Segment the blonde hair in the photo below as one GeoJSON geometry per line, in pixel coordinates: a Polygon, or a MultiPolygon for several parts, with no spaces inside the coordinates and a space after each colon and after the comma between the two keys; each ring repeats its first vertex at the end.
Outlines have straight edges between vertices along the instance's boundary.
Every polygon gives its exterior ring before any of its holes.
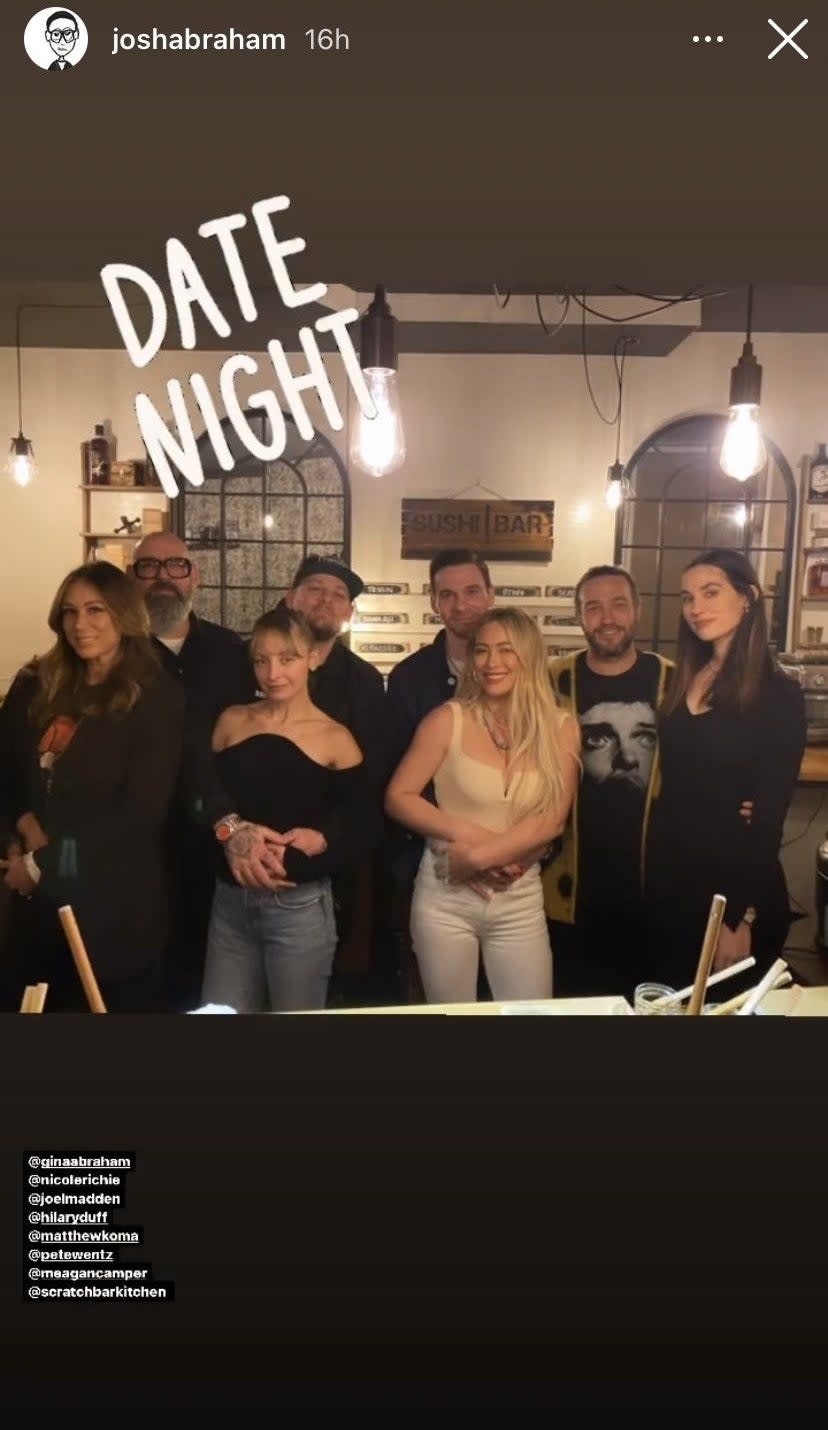
{"type": "Polygon", "coordinates": [[[481,692],[474,673],[473,651],[480,633],[485,627],[497,623],[503,627],[518,659],[519,666],[509,705],[511,741],[506,770],[506,785],[521,817],[548,812],[562,799],[564,784],[560,737],[560,728],[566,716],[558,704],[550,682],[542,639],[534,621],[521,610],[514,607],[493,607],[481,621],[469,645],[469,652],[457,693],[459,704],[483,725],[483,704],[481,692]]]}

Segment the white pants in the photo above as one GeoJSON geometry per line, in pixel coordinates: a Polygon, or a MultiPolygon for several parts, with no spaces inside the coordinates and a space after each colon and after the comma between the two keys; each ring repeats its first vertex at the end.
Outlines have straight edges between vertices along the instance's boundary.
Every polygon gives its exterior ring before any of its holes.
{"type": "Polygon", "coordinates": [[[535,864],[511,888],[486,899],[463,885],[448,885],[437,878],[430,850],[426,847],[414,887],[411,911],[411,937],[428,1003],[471,1002],[476,1000],[480,954],[494,1001],[552,997],[552,961],[539,867],[535,864]]]}

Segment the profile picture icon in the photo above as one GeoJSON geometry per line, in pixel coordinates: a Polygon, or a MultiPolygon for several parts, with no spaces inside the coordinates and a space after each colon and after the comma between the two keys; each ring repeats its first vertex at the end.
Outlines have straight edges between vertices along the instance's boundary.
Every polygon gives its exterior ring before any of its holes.
{"type": "Polygon", "coordinates": [[[85,24],[76,12],[52,6],[40,11],[29,20],[24,33],[24,47],[31,61],[42,69],[54,72],[63,72],[74,68],[85,55],[88,44],[88,35],[85,24]]]}

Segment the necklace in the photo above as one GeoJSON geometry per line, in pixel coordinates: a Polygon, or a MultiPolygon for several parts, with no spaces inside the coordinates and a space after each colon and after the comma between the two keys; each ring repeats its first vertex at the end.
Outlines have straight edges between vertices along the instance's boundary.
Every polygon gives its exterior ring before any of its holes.
{"type": "Polygon", "coordinates": [[[505,752],[511,748],[511,739],[508,733],[505,738],[497,733],[490,723],[490,718],[503,729],[505,724],[501,721],[497,721],[496,717],[490,715],[484,705],[482,708],[482,717],[484,725],[493,743],[498,750],[505,752]]]}

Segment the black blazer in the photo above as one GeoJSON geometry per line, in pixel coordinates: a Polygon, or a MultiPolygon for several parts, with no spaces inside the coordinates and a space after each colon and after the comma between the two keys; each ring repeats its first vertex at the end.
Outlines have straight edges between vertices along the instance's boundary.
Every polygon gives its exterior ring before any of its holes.
{"type": "Polygon", "coordinates": [[[159,965],[167,932],[167,880],[163,844],[166,816],[178,772],[184,729],[184,696],[176,682],[160,670],[129,713],[84,717],[67,749],[55,764],[51,790],[47,796],[38,764],[38,731],[14,713],[28,708],[36,688],[36,676],[21,672],[8,695],[7,730],[17,732],[20,777],[11,791],[10,823],[29,810],[36,814],[50,842],[34,856],[41,873],[36,896],[55,907],[71,903],[96,973],[106,979],[139,974],[159,965]]]}

